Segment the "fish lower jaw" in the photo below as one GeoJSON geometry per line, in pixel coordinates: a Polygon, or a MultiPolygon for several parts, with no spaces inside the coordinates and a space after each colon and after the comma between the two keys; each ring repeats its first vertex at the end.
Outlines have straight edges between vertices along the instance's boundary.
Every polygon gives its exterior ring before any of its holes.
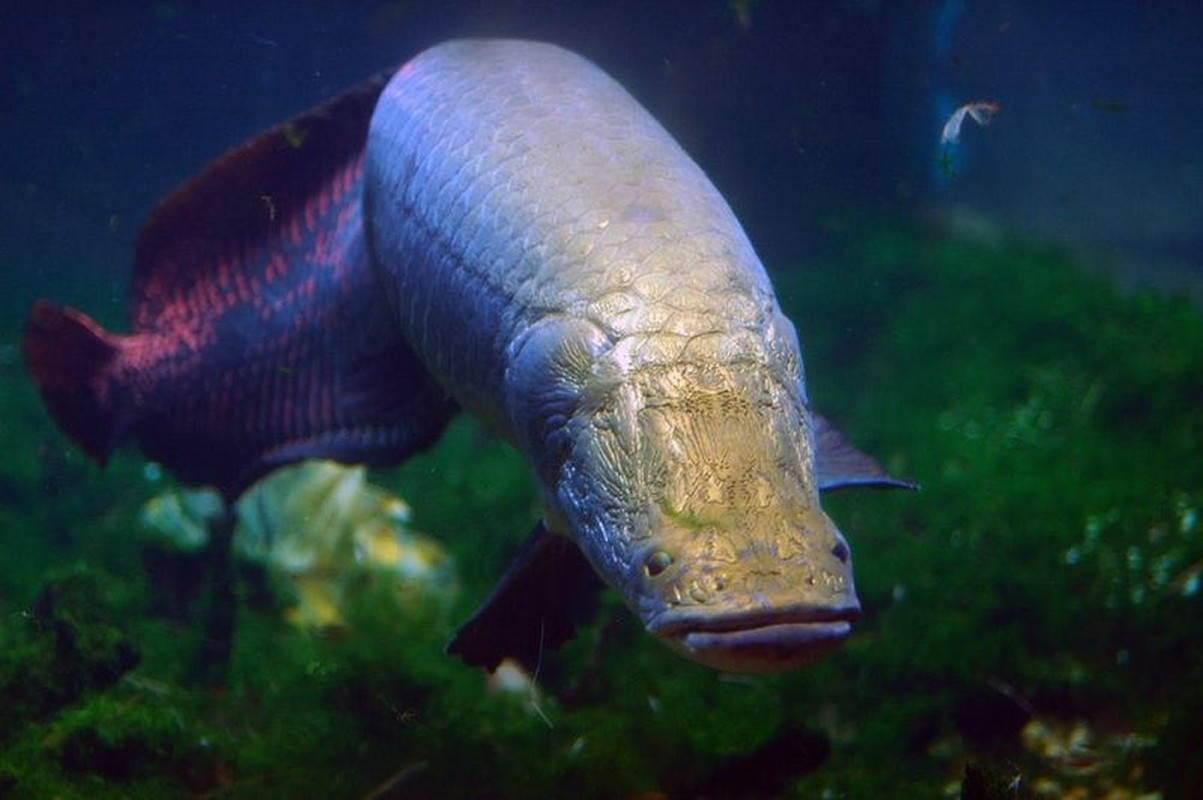
{"type": "Polygon", "coordinates": [[[851,632],[851,622],[860,613],[858,608],[809,614],[765,615],[741,619],[691,620],[661,625],[649,629],[672,649],[688,659],[722,671],[737,673],[773,673],[800,667],[819,660],[838,647],[851,632]]]}

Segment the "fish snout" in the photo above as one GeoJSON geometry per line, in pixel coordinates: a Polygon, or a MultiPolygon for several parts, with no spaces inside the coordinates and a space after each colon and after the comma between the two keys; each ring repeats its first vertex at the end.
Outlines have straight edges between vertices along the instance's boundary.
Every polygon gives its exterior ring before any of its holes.
{"type": "Polygon", "coordinates": [[[817,660],[840,644],[861,612],[852,577],[850,550],[836,526],[818,510],[802,526],[770,537],[729,534],[726,548],[700,537],[689,543],[699,545],[700,554],[685,546],[675,553],[666,548],[653,549],[644,556],[645,593],[641,615],[649,631],[688,658],[719,669],[735,672],[768,672],[784,670],[817,660]]]}

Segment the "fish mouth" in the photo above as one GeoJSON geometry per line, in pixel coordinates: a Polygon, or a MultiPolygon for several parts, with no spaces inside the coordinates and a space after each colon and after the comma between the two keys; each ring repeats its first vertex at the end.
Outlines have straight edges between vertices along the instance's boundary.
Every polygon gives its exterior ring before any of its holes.
{"type": "Polygon", "coordinates": [[[695,610],[685,614],[664,615],[648,626],[648,630],[685,657],[719,670],[740,673],[764,673],[779,672],[812,663],[836,649],[851,632],[851,625],[860,615],[859,606],[832,608],[796,608],[777,611],[749,613],[730,613],[706,617],[695,610]]]}

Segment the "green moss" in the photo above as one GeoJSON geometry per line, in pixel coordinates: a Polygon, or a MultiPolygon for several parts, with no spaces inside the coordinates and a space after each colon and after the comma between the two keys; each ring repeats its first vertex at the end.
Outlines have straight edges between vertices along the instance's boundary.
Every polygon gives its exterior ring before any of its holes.
{"type": "MultiPolygon", "coordinates": [[[[842,652],[790,675],[732,681],[681,659],[645,634],[611,593],[603,599],[597,623],[540,665],[538,702],[489,691],[482,676],[442,653],[454,627],[483,598],[540,512],[526,464],[468,419],[456,422],[436,448],[379,477],[413,506],[416,527],[448,544],[463,578],[458,600],[401,617],[369,591],[348,611],[348,631],[333,639],[294,630],[275,609],[242,601],[227,682],[207,689],[187,678],[198,630],[152,614],[132,526],[141,500],[152,492],[136,458],[120,458],[103,474],[74,456],[46,424],[11,433],[18,456],[0,465],[0,544],[24,555],[20,567],[0,564],[0,591],[9,611],[0,630],[0,686],[14,715],[0,753],[0,795],[158,797],[194,792],[224,797],[361,797],[392,781],[397,796],[613,797],[660,791],[682,796],[716,795],[745,778],[756,796],[935,796],[961,781],[963,761],[1033,764],[1015,741],[983,754],[958,731],[955,710],[964,693],[1005,686],[1042,715],[1096,719],[1157,739],[1158,751],[1144,788],[1170,788],[1185,777],[1172,766],[1191,752],[1200,673],[1203,470],[1203,321],[1186,303],[1149,294],[1121,295],[1056,252],[1013,244],[985,245],[887,227],[863,231],[847,251],[775,281],[804,342],[811,400],[860,446],[924,488],[918,493],[845,493],[824,500],[851,543],[865,617],[842,652]],[[830,758],[811,775],[812,762],[772,750],[800,732],[831,744],[830,758]],[[80,559],[105,571],[66,572],[35,602],[48,571],[80,559]],[[123,647],[144,656],[132,674],[123,647]]],[[[0,400],[18,418],[41,419],[32,395],[8,374],[0,400]]]]}
{"type": "MultiPolygon", "coordinates": [[[[1085,716],[1122,713],[1135,725],[1153,726],[1158,717],[1152,684],[1183,676],[1178,650],[1199,637],[1198,599],[1182,596],[1203,544],[1189,528],[1203,487],[1203,319],[1182,300],[1146,294],[1123,296],[1058,253],[1014,244],[998,247],[887,230],[874,232],[834,264],[782,279],[783,293],[805,342],[812,400],[862,447],[882,457],[892,471],[920,481],[920,494],[873,497],[848,493],[827,498],[828,509],[851,540],[861,597],[869,613],[845,654],[854,656],[859,683],[899,700],[922,691],[942,715],[962,687],[1002,680],[1043,711],[1085,716]]],[[[906,739],[906,720],[892,723],[897,742],[906,739]]]]}
{"type": "Polygon", "coordinates": [[[48,722],[27,728],[0,756],[0,768],[14,777],[14,797],[85,796],[103,798],[163,797],[211,791],[226,783],[234,773],[232,764],[237,745],[230,732],[210,727],[205,721],[204,697],[135,677],[100,693],[92,693],[48,722]]]}
{"type": "Polygon", "coordinates": [[[87,703],[64,714],[54,722],[43,742],[67,774],[78,777],[93,776],[115,783],[158,778],[199,790],[213,787],[220,758],[213,738],[200,730],[189,714],[197,709],[173,707],[170,701],[149,692],[124,691],[97,696],[87,703]]]}
{"type": "Polygon", "coordinates": [[[48,582],[30,610],[24,632],[9,632],[0,669],[0,705],[6,710],[0,720],[0,744],[30,722],[44,718],[76,701],[87,693],[109,687],[138,662],[138,656],[131,642],[116,623],[116,618],[103,590],[104,578],[81,567],[48,582]]]}

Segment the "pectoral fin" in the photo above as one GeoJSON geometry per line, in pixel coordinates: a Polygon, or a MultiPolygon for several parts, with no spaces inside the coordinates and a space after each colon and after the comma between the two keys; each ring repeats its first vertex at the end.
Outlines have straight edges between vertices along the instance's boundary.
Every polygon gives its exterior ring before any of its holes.
{"type": "Polygon", "coordinates": [[[541,521],[529,535],[518,555],[485,602],[457,632],[447,647],[447,652],[458,656],[469,664],[492,671],[505,658],[514,658],[532,673],[536,670],[542,650],[556,648],[574,635],[576,627],[593,609],[601,582],[576,545],[565,537],[549,533],[541,521]]]}
{"type": "Polygon", "coordinates": [[[812,412],[816,449],[816,470],[819,489],[824,491],[843,488],[864,487],[917,489],[918,485],[913,482],[894,478],[875,459],[852,446],[843,435],[823,416],[812,412]]]}

